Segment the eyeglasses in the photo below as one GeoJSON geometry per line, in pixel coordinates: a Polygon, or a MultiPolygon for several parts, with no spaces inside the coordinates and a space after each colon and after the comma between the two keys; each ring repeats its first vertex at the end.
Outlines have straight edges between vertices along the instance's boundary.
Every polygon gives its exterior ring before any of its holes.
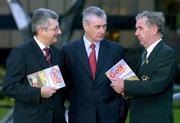
{"type": "Polygon", "coordinates": [[[55,28],[42,28],[48,30],[56,31],[60,30],[60,26],[56,26],[55,28]]]}

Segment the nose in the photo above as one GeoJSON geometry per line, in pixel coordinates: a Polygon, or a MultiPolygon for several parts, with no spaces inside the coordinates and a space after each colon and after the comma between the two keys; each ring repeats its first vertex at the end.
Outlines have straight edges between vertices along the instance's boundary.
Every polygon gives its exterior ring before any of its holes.
{"type": "Polygon", "coordinates": [[[139,32],[138,34],[138,30],[135,31],[135,36],[138,36],[139,32]]]}
{"type": "Polygon", "coordinates": [[[105,33],[106,31],[106,27],[103,27],[103,25],[100,29],[101,34],[102,33],[105,33]]]}
{"type": "Polygon", "coordinates": [[[59,35],[62,34],[61,28],[59,27],[57,31],[57,32],[59,35]]]}

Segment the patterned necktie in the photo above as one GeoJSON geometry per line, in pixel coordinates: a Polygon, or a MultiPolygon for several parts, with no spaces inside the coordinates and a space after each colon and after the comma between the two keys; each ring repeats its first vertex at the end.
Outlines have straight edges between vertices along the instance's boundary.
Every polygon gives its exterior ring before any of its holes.
{"type": "Polygon", "coordinates": [[[145,62],[146,60],[147,50],[145,50],[142,52],[141,61],[141,67],[145,62]]]}
{"type": "Polygon", "coordinates": [[[45,56],[47,61],[50,67],[51,65],[51,57],[50,52],[48,47],[46,47],[43,49],[45,52],[45,56]]]}
{"type": "Polygon", "coordinates": [[[92,50],[91,54],[90,52],[89,60],[91,71],[91,73],[94,81],[95,78],[96,66],[96,60],[95,47],[96,45],[95,44],[91,44],[90,46],[92,50]]]}

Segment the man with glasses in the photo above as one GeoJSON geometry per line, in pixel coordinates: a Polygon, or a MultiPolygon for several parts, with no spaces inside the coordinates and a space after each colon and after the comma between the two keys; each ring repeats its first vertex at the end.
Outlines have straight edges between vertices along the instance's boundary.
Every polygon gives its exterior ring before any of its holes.
{"type": "Polygon", "coordinates": [[[60,58],[58,49],[51,45],[56,42],[59,35],[62,33],[59,27],[58,21],[59,17],[54,11],[47,9],[42,8],[35,11],[32,18],[32,32],[35,36],[29,41],[27,41],[23,44],[12,50],[7,60],[7,69],[4,81],[2,88],[4,93],[10,97],[15,98],[14,115],[14,123],[66,123],[64,113],[64,104],[63,89],[57,89],[45,86],[43,87],[34,86],[30,86],[30,85],[27,79],[27,75],[44,69],[54,65],[60,65],[60,58]]]}

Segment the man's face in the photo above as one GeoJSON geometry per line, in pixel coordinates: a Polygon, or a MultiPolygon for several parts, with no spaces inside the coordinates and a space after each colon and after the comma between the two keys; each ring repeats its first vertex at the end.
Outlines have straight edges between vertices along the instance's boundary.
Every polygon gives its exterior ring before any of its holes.
{"type": "Polygon", "coordinates": [[[44,29],[43,36],[44,42],[49,45],[50,45],[57,42],[59,34],[60,36],[62,32],[61,31],[59,25],[58,20],[54,19],[49,19],[49,25],[47,29],[44,29]]]}
{"type": "Polygon", "coordinates": [[[152,28],[147,26],[146,22],[147,18],[145,17],[141,18],[143,19],[138,19],[136,22],[136,30],[135,35],[139,40],[141,45],[145,48],[149,47],[151,43],[152,33],[152,28]]]}
{"type": "Polygon", "coordinates": [[[98,42],[104,39],[106,30],[107,23],[106,20],[105,20],[102,18],[96,16],[92,16],[90,20],[89,21],[85,21],[84,20],[83,25],[85,32],[85,34],[89,41],[90,40],[92,42],[98,42]]]}

